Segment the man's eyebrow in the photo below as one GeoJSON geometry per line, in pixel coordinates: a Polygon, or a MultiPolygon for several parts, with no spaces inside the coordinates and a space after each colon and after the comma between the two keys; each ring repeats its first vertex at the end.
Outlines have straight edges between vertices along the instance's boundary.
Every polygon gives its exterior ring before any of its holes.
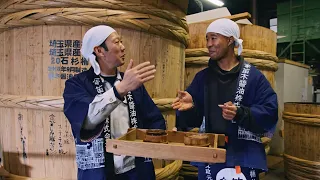
{"type": "Polygon", "coordinates": [[[121,37],[115,37],[113,40],[113,41],[120,40],[121,40],[121,37]]]}

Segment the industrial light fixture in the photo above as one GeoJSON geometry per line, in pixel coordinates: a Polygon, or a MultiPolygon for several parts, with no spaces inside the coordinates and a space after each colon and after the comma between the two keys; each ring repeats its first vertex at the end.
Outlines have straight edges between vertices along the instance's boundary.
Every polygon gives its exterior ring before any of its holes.
{"type": "Polygon", "coordinates": [[[218,0],[207,0],[210,2],[218,6],[223,6],[224,4],[222,1],[218,0]]]}

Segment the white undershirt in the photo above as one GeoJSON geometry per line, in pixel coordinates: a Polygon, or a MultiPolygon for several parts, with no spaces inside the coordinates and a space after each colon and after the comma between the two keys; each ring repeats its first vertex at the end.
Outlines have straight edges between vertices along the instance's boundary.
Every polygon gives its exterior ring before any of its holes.
{"type": "MultiPolygon", "coordinates": [[[[89,104],[89,108],[87,117],[83,124],[83,128],[90,130],[95,128],[99,124],[104,121],[110,114],[110,122],[111,138],[114,139],[118,138],[123,135],[127,133],[128,128],[130,128],[129,115],[127,102],[126,97],[124,101],[119,100],[115,95],[112,87],[110,83],[106,81],[105,88],[106,92],[102,94],[96,96],[93,101],[89,104]]],[[[124,173],[134,168],[135,168],[134,157],[130,156],[121,155],[121,156],[114,155],[114,161],[115,173],[118,174],[124,173]]],[[[116,79],[121,79],[119,72],[116,79]]],[[[116,80],[114,86],[120,82],[119,80],[116,80]]]]}

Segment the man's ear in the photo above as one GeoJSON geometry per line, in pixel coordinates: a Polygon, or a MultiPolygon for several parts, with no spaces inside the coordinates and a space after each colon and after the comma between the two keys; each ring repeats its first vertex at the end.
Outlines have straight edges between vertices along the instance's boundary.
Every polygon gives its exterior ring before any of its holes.
{"type": "Polygon", "coordinates": [[[103,52],[102,51],[103,48],[101,47],[96,46],[95,48],[94,46],[94,52],[98,58],[99,57],[104,56],[103,52]]]}
{"type": "Polygon", "coordinates": [[[229,46],[233,44],[234,44],[235,40],[234,42],[234,36],[233,38],[232,36],[228,38],[228,46],[229,46]]]}

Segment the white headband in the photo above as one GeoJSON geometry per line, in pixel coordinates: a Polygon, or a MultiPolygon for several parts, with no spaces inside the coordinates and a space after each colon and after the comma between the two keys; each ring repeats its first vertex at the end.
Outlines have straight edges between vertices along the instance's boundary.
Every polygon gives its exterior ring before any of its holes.
{"type": "Polygon", "coordinates": [[[100,67],[97,61],[96,62],[96,57],[93,53],[94,51],[94,47],[101,45],[110,35],[112,33],[116,31],[112,28],[108,26],[104,25],[101,25],[93,27],[86,32],[83,38],[82,44],[81,51],[82,56],[88,60],[93,68],[96,75],[99,75],[100,73],[100,67]]]}
{"type": "Polygon", "coordinates": [[[236,47],[238,47],[238,55],[242,54],[243,46],[242,44],[243,40],[238,38],[240,38],[240,30],[238,25],[233,21],[229,19],[224,18],[213,21],[207,28],[206,35],[208,32],[217,33],[227,37],[232,37],[234,38],[236,47]]]}

